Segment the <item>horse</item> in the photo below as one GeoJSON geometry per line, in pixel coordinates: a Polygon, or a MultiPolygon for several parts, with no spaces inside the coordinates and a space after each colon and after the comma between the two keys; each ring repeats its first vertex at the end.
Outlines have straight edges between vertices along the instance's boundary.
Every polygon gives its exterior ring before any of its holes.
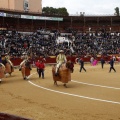
{"type": "Polygon", "coordinates": [[[5,77],[5,73],[4,75],[5,70],[5,66],[1,63],[0,64],[0,83],[2,80],[1,79],[5,77]]]}
{"type": "Polygon", "coordinates": [[[15,71],[14,70],[13,64],[10,60],[5,58],[4,56],[2,59],[2,63],[3,63],[5,67],[5,73],[7,78],[7,74],[10,74],[11,77],[11,73],[15,71]]]}
{"type": "Polygon", "coordinates": [[[58,71],[58,75],[56,77],[55,74],[56,65],[55,64],[52,68],[52,72],[54,83],[54,85],[58,85],[57,82],[58,81],[62,81],[60,82],[64,83],[64,87],[67,87],[66,82],[67,84],[70,80],[71,82],[71,73],[73,72],[73,68],[74,66],[73,64],[71,68],[71,62],[69,61],[67,62],[62,64],[59,69],[58,71]]]}
{"type": "Polygon", "coordinates": [[[27,59],[23,60],[20,64],[20,68],[19,71],[21,71],[24,81],[26,79],[28,79],[28,77],[30,74],[31,66],[29,60],[25,60],[27,59]]]}

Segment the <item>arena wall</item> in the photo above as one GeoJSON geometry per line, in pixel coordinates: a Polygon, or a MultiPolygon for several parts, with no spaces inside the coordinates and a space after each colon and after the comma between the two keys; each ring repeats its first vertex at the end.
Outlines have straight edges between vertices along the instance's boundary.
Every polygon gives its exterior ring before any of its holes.
{"type": "MultiPolygon", "coordinates": [[[[17,10],[24,11],[24,2],[25,0],[0,0],[0,8],[10,9],[13,10],[17,10]]],[[[29,7],[28,11],[33,12],[40,12],[41,14],[42,10],[42,0],[27,0],[28,1],[28,5],[29,7]]]]}
{"type": "Polygon", "coordinates": [[[0,0],[0,8],[10,9],[14,9],[15,8],[14,4],[14,0],[0,0]]]}

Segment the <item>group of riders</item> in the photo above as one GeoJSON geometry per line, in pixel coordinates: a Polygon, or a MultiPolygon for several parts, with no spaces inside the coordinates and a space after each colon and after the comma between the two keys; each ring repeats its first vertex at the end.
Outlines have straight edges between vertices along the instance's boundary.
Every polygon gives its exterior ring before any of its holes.
{"type": "Polygon", "coordinates": [[[10,60],[10,58],[8,54],[6,53],[1,55],[0,68],[0,81],[1,83],[1,79],[5,77],[6,76],[7,78],[8,74],[11,76],[11,74],[14,70],[14,68],[13,64],[10,60]]]}
{"type": "MultiPolygon", "coordinates": [[[[7,77],[9,75],[10,77],[13,71],[14,73],[14,66],[10,59],[9,55],[10,54],[6,53],[1,55],[0,68],[0,81],[1,83],[2,78],[7,77]]],[[[32,69],[31,63],[30,59],[26,53],[23,53],[21,57],[22,61],[19,66],[19,71],[21,71],[22,75],[24,80],[29,79],[30,72],[32,69]]],[[[56,64],[54,76],[59,76],[59,68],[60,68],[62,64],[67,62],[67,59],[65,55],[63,50],[60,50],[59,53],[56,58],[56,64]]],[[[36,69],[37,67],[37,72],[39,76],[39,79],[41,76],[44,80],[44,75],[45,63],[45,59],[41,59],[43,60],[39,60],[36,62],[35,63],[36,69]]],[[[72,68],[74,67],[72,63],[71,65],[71,69],[72,68]]],[[[73,69],[72,70],[73,73],[73,69]]]]}
{"type": "MultiPolygon", "coordinates": [[[[14,72],[14,66],[10,59],[10,57],[8,53],[3,54],[1,55],[0,68],[0,83],[2,80],[2,78],[7,77],[8,77],[9,74],[11,77],[12,72],[14,72]]],[[[24,60],[20,63],[19,69],[22,73],[23,77],[23,79],[29,79],[27,78],[30,74],[31,67],[30,62],[26,53],[22,53],[24,54],[20,57],[24,60]]]]}

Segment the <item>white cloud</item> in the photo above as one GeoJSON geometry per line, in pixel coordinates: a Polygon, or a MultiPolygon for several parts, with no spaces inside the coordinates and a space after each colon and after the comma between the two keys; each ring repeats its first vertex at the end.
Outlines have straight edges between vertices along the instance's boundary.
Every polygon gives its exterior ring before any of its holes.
{"type": "Polygon", "coordinates": [[[65,7],[68,10],[69,14],[74,14],[82,12],[85,12],[85,14],[114,14],[115,11],[114,10],[115,7],[119,7],[120,9],[120,0],[98,0],[100,1],[96,0],[42,0],[42,6],[45,7],[47,6],[57,8],[61,7],[65,7]]]}

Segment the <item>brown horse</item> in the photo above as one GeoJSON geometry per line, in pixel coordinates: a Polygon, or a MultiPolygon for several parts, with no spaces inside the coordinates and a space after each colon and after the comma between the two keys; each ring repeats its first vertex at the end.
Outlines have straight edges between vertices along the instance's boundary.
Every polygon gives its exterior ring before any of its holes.
{"type": "Polygon", "coordinates": [[[58,71],[58,75],[56,76],[55,77],[55,72],[56,66],[53,66],[52,71],[53,78],[55,86],[56,84],[57,86],[57,81],[62,81],[60,82],[64,83],[64,86],[67,87],[66,84],[67,83],[69,82],[67,81],[71,81],[71,73],[73,69],[72,67],[71,69],[71,62],[68,61],[67,63],[61,65],[58,71]]]}
{"type": "Polygon", "coordinates": [[[1,79],[5,77],[5,73],[4,75],[5,71],[5,67],[1,62],[0,64],[0,83],[2,80],[1,79]]]}
{"type": "Polygon", "coordinates": [[[11,77],[12,72],[14,72],[14,68],[8,61],[5,66],[6,68],[5,73],[9,73],[11,77]]]}
{"type": "Polygon", "coordinates": [[[30,78],[28,77],[30,74],[31,69],[32,70],[29,60],[24,60],[20,63],[20,67],[19,71],[21,71],[22,75],[24,80],[30,78]]]}
{"type": "Polygon", "coordinates": [[[7,78],[8,73],[11,77],[12,72],[14,72],[14,70],[13,63],[9,60],[5,58],[3,60],[2,58],[2,63],[3,63],[5,67],[5,72],[7,78]]]}

